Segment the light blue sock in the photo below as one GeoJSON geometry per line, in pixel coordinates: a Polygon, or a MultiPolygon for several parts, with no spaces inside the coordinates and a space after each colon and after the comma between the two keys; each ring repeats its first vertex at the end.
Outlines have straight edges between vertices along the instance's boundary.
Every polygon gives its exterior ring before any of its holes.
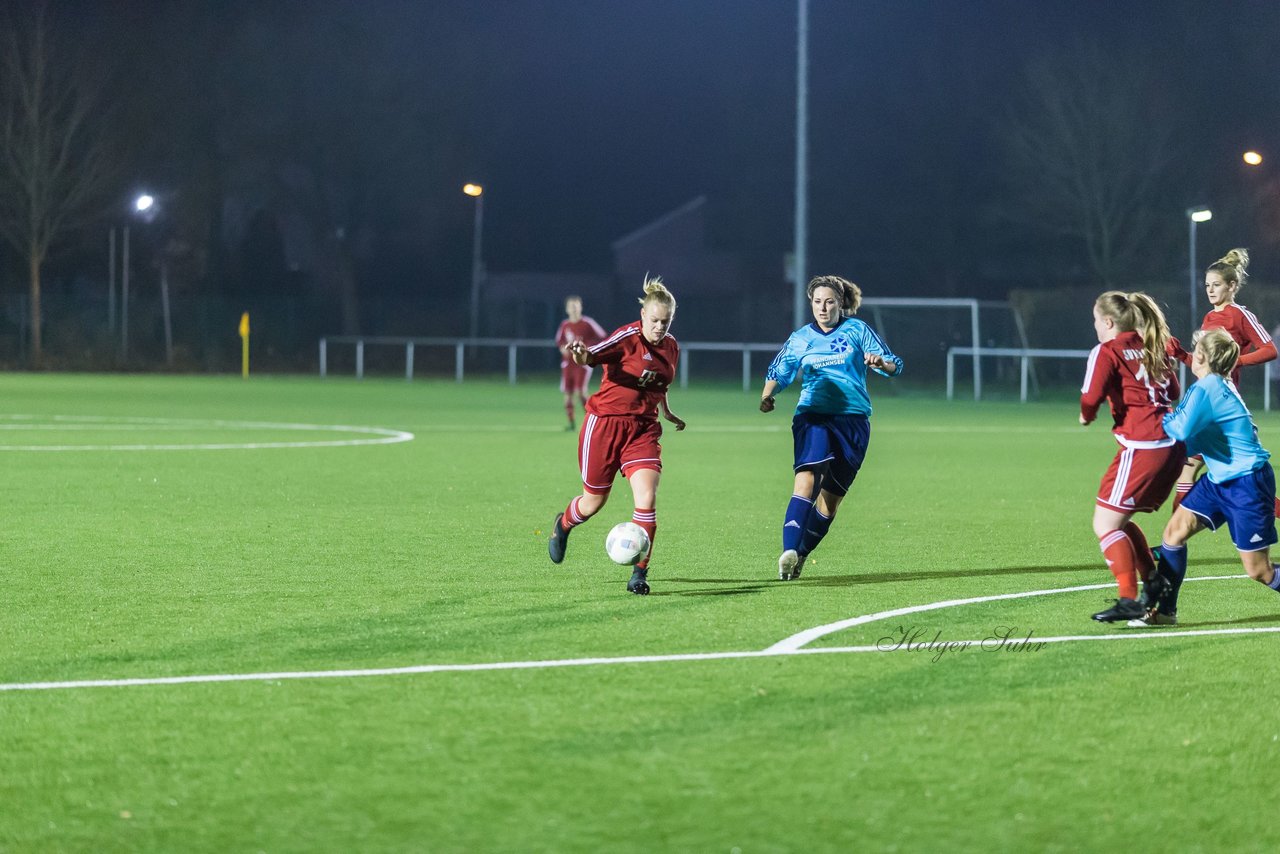
{"type": "Polygon", "coordinates": [[[1272,564],[1273,572],[1273,579],[1267,586],[1280,593],[1280,565],[1272,564]]]}

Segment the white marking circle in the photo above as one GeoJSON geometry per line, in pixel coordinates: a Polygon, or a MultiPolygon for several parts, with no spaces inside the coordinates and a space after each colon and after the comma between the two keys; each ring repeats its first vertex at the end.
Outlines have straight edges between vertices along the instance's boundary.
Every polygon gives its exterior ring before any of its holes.
{"type": "Polygon", "coordinates": [[[393,444],[414,440],[414,434],[406,431],[370,426],[330,425],[209,419],[157,418],[147,417],[8,414],[0,416],[0,452],[135,451],[214,450],[337,447],[393,444]],[[183,432],[286,432],[325,435],[346,435],[354,438],[314,438],[278,441],[140,442],[102,442],[34,444],[2,441],[5,434],[19,436],[23,433],[152,433],[183,432]]]}
{"type": "MultiPolygon", "coordinates": [[[[392,667],[319,671],[285,671],[35,682],[19,683],[0,683],[0,692],[58,690],[242,682],[277,682],[299,680],[382,677],[420,674],[548,669],[574,667],[728,660],[835,654],[889,654],[909,648],[902,646],[888,648],[878,645],[806,648],[808,641],[851,627],[904,615],[970,604],[1110,588],[1114,584],[1094,584],[949,600],[878,612],[814,628],[794,635],[763,650],[493,662],[432,664],[392,667]]],[[[1198,637],[1255,635],[1280,633],[1280,626],[1191,630],[1132,630],[1113,634],[1036,637],[1033,642],[1042,644],[1105,641],[1151,640],[1198,637]]],[[[1245,575],[1189,577],[1187,582],[1241,579],[1245,575]]],[[[975,646],[984,642],[978,638],[960,642],[975,646]]]]}

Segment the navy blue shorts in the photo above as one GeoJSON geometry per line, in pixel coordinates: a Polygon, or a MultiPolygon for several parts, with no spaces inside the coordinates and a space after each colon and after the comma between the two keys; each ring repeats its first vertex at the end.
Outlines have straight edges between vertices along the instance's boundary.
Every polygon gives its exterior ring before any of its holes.
{"type": "Polygon", "coordinates": [[[870,420],[864,415],[803,412],[794,416],[792,425],[794,448],[794,471],[826,469],[821,487],[839,496],[846,495],[864,460],[870,437],[870,420]]]}
{"type": "Polygon", "coordinates": [[[1201,477],[1183,499],[1181,506],[1194,514],[1209,528],[1215,531],[1225,522],[1228,526],[1233,542],[1238,550],[1243,552],[1260,551],[1278,542],[1275,521],[1275,482],[1273,469],[1269,463],[1250,473],[1219,484],[1213,483],[1207,476],[1201,477]]]}

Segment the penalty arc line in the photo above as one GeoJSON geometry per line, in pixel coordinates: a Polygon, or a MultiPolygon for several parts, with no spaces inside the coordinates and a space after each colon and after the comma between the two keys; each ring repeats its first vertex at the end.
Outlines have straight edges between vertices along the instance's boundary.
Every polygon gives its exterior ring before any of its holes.
{"type": "MultiPolygon", "coordinates": [[[[435,673],[526,670],[608,665],[727,660],[809,655],[918,651],[908,646],[898,645],[886,649],[878,645],[845,647],[805,648],[787,643],[807,633],[800,633],[763,650],[498,662],[459,664],[436,664],[399,667],[321,671],[293,671],[65,681],[0,684],[0,692],[33,691],[238,682],[273,682],[304,679],[358,678],[435,673]]],[[[861,625],[883,619],[959,605],[1107,588],[1109,583],[962,599],[889,610],[816,628],[839,632],[831,626],[861,625]]],[[[1138,631],[1120,634],[1067,636],[1035,638],[1032,643],[1058,643],[1084,641],[1108,641],[1186,637],[1231,636],[1280,632],[1280,626],[1179,631],[1138,631]]],[[[1240,579],[1242,575],[1191,578],[1186,581],[1240,579]]],[[[992,639],[952,642],[980,645],[992,639]]]]}
{"type": "MultiPolygon", "coordinates": [[[[853,627],[899,616],[903,616],[963,605],[1037,597],[1055,594],[1114,588],[1114,582],[1034,591],[1028,591],[949,600],[894,609],[848,619],[808,629],[782,640],[765,650],[780,653],[796,651],[819,638],[853,627]]],[[[1235,579],[1246,577],[1241,575],[1188,578],[1187,582],[1235,579]]]]}

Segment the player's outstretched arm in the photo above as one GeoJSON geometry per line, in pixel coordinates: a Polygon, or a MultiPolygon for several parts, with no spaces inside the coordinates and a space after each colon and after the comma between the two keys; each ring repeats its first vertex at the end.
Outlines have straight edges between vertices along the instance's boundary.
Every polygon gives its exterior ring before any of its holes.
{"type": "Polygon", "coordinates": [[[761,396],[760,411],[767,413],[773,411],[775,407],[775,396],[780,385],[774,380],[766,380],[761,396]]]}
{"type": "Polygon", "coordinates": [[[685,421],[671,411],[667,403],[665,395],[661,400],[659,404],[662,410],[664,418],[671,423],[675,425],[677,431],[683,431],[687,425],[685,421]]]}

